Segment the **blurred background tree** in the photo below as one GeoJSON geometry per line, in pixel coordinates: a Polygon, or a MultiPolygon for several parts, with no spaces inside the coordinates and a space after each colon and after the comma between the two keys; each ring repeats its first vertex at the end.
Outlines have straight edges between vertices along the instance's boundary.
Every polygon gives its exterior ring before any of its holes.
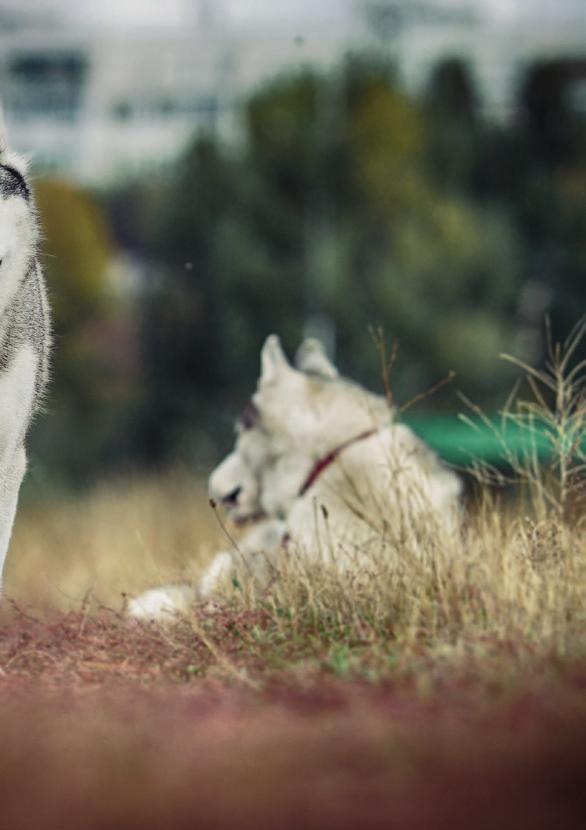
{"type": "Polygon", "coordinates": [[[522,149],[518,155],[522,160],[518,189],[512,200],[516,210],[518,226],[525,245],[524,271],[528,280],[550,298],[550,307],[555,337],[565,337],[579,315],[584,312],[586,248],[586,123],[579,109],[573,106],[570,93],[572,76],[580,67],[552,61],[536,64],[528,74],[521,92],[520,107],[521,117],[516,137],[522,149]]]}
{"type": "Polygon", "coordinates": [[[45,179],[38,182],[36,196],[44,236],[43,253],[43,264],[49,287],[56,347],[53,369],[55,394],[68,397],[81,406],[87,404],[92,391],[87,382],[83,382],[77,369],[83,333],[89,323],[103,315],[108,306],[109,294],[106,276],[112,253],[107,220],[92,198],[77,187],[65,181],[45,179]]]}
{"type": "Polygon", "coordinates": [[[543,317],[550,310],[558,333],[566,334],[583,311],[586,255],[586,127],[567,102],[564,71],[552,63],[534,67],[519,95],[518,117],[503,125],[483,119],[473,76],[460,58],[446,59],[434,69],[422,98],[407,97],[391,63],[354,55],[328,75],[305,70],[277,78],[254,94],[246,105],[243,142],[227,148],[211,135],[197,138],[175,169],[93,196],[58,181],[40,181],[38,197],[46,234],[46,262],[56,319],[55,384],[49,415],[37,432],[38,447],[69,478],[126,465],[162,465],[179,458],[202,473],[231,439],[232,419],[257,379],[259,349],[268,332],[277,331],[291,351],[306,333],[320,333],[334,349],[343,371],[376,389],[381,385],[379,358],[369,330],[382,323],[389,339],[398,339],[400,356],[391,381],[399,403],[422,392],[454,369],[458,380],[424,406],[454,411],[458,387],[489,410],[502,401],[509,373],[497,355],[509,350],[530,361],[541,358],[543,317]],[[135,262],[141,278],[131,292],[118,285],[112,264],[123,255],[135,262]]]}
{"type": "MultiPolygon", "coordinates": [[[[288,347],[294,349],[313,315],[333,321],[340,360],[348,372],[380,385],[378,358],[368,327],[383,322],[389,335],[401,341],[401,358],[397,381],[401,395],[415,394],[453,366],[474,394],[485,394],[494,387],[498,364],[490,357],[510,345],[512,307],[518,280],[515,239],[498,209],[473,197],[474,139],[468,140],[467,171],[453,174],[451,182],[435,180],[428,170],[437,168],[438,136],[435,125],[460,118],[460,105],[466,110],[466,128],[476,130],[472,93],[467,91],[464,69],[450,64],[446,68],[449,104],[429,108],[407,98],[399,89],[392,68],[374,61],[349,60],[333,78],[307,73],[275,81],[249,101],[246,149],[241,159],[228,159],[210,142],[199,143],[188,156],[169,198],[169,213],[156,254],[173,266],[181,315],[172,315],[167,286],[164,315],[175,333],[167,364],[158,368],[176,383],[181,372],[184,389],[180,397],[183,404],[201,387],[235,389],[255,377],[260,344],[268,331],[279,331],[288,347]]],[[[461,144],[450,149],[462,168],[461,144]]],[[[163,360],[166,350],[158,341],[154,351],[163,360]]]]}
{"type": "MultiPolygon", "coordinates": [[[[115,421],[121,405],[127,398],[129,390],[121,376],[128,361],[128,316],[123,313],[116,287],[111,280],[114,251],[109,220],[95,198],[77,186],[63,180],[41,179],[35,189],[44,237],[42,254],[53,317],[52,381],[46,405],[47,417],[40,419],[35,438],[37,449],[55,481],[81,481],[99,467],[106,448],[115,433],[115,421]]],[[[38,467],[36,475],[43,477],[43,469],[38,467]]]]}

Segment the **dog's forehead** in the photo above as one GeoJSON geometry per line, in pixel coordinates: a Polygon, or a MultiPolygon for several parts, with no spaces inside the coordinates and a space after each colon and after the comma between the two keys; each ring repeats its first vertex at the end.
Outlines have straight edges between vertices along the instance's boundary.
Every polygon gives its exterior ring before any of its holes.
{"type": "Polygon", "coordinates": [[[300,408],[305,409],[320,406],[324,396],[328,397],[334,384],[333,380],[305,372],[291,371],[282,383],[264,385],[260,384],[253,398],[254,403],[262,416],[272,420],[273,413],[278,413],[279,418],[287,418],[288,414],[300,408]]]}
{"type": "Polygon", "coordinates": [[[274,452],[274,437],[269,434],[259,425],[250,429],[238,432],[234,452],[240,459],[245,468],[246,468],[255,475],[261,466],[265,464],[267,459],[274,452]]]}
{"type": "Polygon", "coordinates": [[[268,435],[265,429],[261,413],[255,403],[251,399],[245,407],[236,422],[236,440],[235,451],[242,455],[255,455],[263,452],[268,440],[268,435]]]}
{"type": "Polygon", "coordinates": [[[27,183],[23,175],[13,167],[9,165],[0,164],[0,197],[5,199],[14,196],[20,197],[28,201],[30,198],[30,191],[27,183]]]}

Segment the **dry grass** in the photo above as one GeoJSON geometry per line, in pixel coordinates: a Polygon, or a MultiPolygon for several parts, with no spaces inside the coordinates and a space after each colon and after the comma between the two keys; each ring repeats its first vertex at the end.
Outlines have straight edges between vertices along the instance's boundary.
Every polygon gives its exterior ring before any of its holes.
{"type": "MultiPolygon", "coordinates": [[[[523,366],[528,380],[528,397],[517,394],[503,411],[502,429],[512,420],[528,432],[527,451],[507,456],[517,490],[517,504],[510,500],[505,507],[485,488],[495,477],[492,469],[479,470],[486,493],[468,516],[461,534],[449,533],[430,518],[407,531],[410,500],[390,514],[378,496],[359,507],[372,531],[372,541],[357,552],[355,568],[339,568],[285,554],[268,590],[258,591],[244,573],[237,584],[228,586],[223,600],[233,609],[267,613],[276,652],[280,643],[293,644],[299,653],[361,646],[386,653],[390,642],[411,646],[419,641],[439,650],[458,649],[462,638],[514,641],[541,653],[567,655],[586,650],[586,523],[581,516],[585,467],[586,400],[584,394],[584,363],[572,367],[571,360],[585,331],[582,325],[562,348],[550,346],[550,360],[542,372],[523,366]],[[547,435],[551,451],[546,462],[540,461],[532,438],[539,433],[547,435]]],[[[151,586],[196,579],[214,552],[233,544],[206,500],[204,486],[178,473],[156,479],[108,483],[80,499],[28,508],[19,515],[6,582],[7,594],[20,602],[48,604],[63,610],[104,607],[120,611],[124,594],[136,594],[151,586]]],[[[191,621],[197,632],[199,608],[194,608],[191,621]]]]}
{"type": "Polygon", "coordinates": [[[50,501],[23,508],[18,515],[7,567],[6,594],[20,602],[46,605],[63,610],[78,609],[89,599],[95,604],[119,610],[122,606],[124,593],[138,593],[154,585],[196,578],[202,566],[225,540],[205,496],[205,484],[179,472],[160,477],[108,482],[76,499],[50,501]]]}
{"type": "MultiPolygon", "coordinates": [[[[544,652],[572,653],[586,646],[586,532],[584,526],[562,523],[554,512],[545,519],[487,503],[470,518],[461,537],[455,538],[422,530],[425,558],[406,545],[400,553],[381,537],[360,560],[359,570],[342,570],[293,558],[286,561],[267,592],[260,593],[244,580],[224,596],[231,607],[268,613],[272,621],[271,634],[277,642],[299,643],[301,653],[310,644],[328,648],[366,646],[387,651],[389,642],[436,644],[438,649],[457,648],[462,637],[522,641],[544,652]]],[[[135,594],[151,586],[196,579],[216,549],[230,545],[206,501],[202,486],[182,476],[170,475],[160,480],[121,482],[102,487],[79,499],[26,508],[19,516],[6,579],[6,593],[21,604],[47,606],[66,611],[102,607],[121,611],[124,594],[135,594]]],[[[194,608],[193,625],[197,624],[198,608],[194,608]]]]}
{"type": "Polygon", "coordinates": [[[463,670],[472,678],[514,687],[539,664],[555,675],[558,665],[580,661],[586,653],[586,535],[581,527],[563,525],[553,515],[547,522],[508,512],[487,504],[469,523],[461,539],[446,546],[439,534],[428,540],[428,559],[407,555],[400,566],[379,548],[359,573],[289,560],[266,593],[257,593],[246,583],[227,592],[222,602],[194,607],[191,617],[165,628],[130,623],[110,610],[93,619],[98,606],[121,609],[122,593],[196,574],[222,537],[214,516],[205,509],[203,498],[191,505],[192,483],[172,475],[159,482],[119,484],[72,503],[38,508],[21,516],[7,588],[26,610],[7,622],[0,662],[3,677],[81,686],[85,684],[186,682],[212,676],[224,683],[262,689],[276,677],[286,684],[321,687],[324,676],[335,676],[348,682],[383,684],[413,674],[418,694],[428,692],[438,673],[449,677],[463,670]],[[75,612],[68,617],[39,615],[38,604],[75,612]]]}

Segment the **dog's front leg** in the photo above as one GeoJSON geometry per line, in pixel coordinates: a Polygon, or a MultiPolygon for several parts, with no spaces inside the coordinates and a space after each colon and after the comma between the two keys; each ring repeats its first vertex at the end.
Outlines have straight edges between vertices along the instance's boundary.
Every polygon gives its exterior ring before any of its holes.
{"type": "Polygon", "coordinates": [[[204,572],[198,587],[198,595],[201,600],[212,597],[221,585],[231,578],[251,579],[260,586],[267,584],[274,565],[278,563],[283,550],[283,545],[287,530],[286,522],[274,519],[267,519],[252,527],[243,537],[233,551],[218,553],[204,572]]]}
{"type": "Polygon", "coordinates": [[[235,573],[235,564],[233,555],[229,552],[223,552],[216,555],[204,572],[198,586],[197,594],[200,599],[207,599],[213,596],[222,582],[235,573]]]}
{"type": "Polygon", "coordinates": [[[24,447],[24,439],[33,406],[38,359],[32,347],[26,344],[15,350],[7,366],[0,371],[0,591],[3,570],[16,512],[19,491],[26,468],[26,457],[24,447]]]}
{"type": "Polygon", "coordinates": [[[0,596],[2,592],[2,581],[5,561],[9,545],[16,512],[20,487],[26,470],[26,457],[24,447],[20,446],[14,454],[12,463],[9,467],[0,470],[0,596]]]}

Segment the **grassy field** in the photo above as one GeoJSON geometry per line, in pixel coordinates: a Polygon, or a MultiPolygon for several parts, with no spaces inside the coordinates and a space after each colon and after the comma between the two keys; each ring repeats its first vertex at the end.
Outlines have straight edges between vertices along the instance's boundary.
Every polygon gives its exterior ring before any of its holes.
{"type": "Polygon", "coordinates": [[[164,627],[129,622],[122,616],[123,596],[176,579],[195,579],[215,549],[228,543],[198,483],[178,474],[159,479],[112,482],[76,500],[27,507],[19,516],[5,587],[13,601],[4,610],[0,643],[0,739],[2,744],[0,817],[5,827],[92,828],[118,827],[359,828],[579,828],[586,822],[586,606],[586,535],[581,525],[487,504],[470,518],[458,550],[443,550],[439,539],[425,563],[408,558],[399,569],[376,557],[360,576],[289,563],[266,596],[239,589],[219,601],[194,607],[191,616],[164,627]]]}
{"type": "MultiPolygon", "coordinates": [[[[166,582],[195,581],[215,551],[231,544],[206,500],[203,486],[184,474],[109,482],[79,498],[25,506],[19,514],[8,567],[0,637],[0,827],[12,828],[241,828],[253,830],[345,828],[567,830],[586,827],[586,528],[583,508],[585,397],[569,393],[554,360],[548,400],[537,390],[537,410],[524,404],[511,415],[530,433],[538,416],[554,449],[547,464],[529,452],[509,460],[516,487],[505,503],[485,494],[468,510],[461,536],[447,538],[428,524],[416,530],[417,545],[396,546],[392,555],[382,534],[361,556],[360,567],[344,571],[287,557],[268,590],[260,594],[244,581],[165,626],[128,620],[123,613],[125,597],[166,582]]],[[[498,480],[498,471],[484,470],[484,480],[498,480]]]]}
{"type": "Polygon", "coordinates": [[[205,484],[178,472],[159,478],[111,481],[77,498],[44,500],[22,508],[18,516],[7,566],[6,591],[16,601],[66,610],[75,610],[88,601],[93,608],[104,605],[113,610],[122,610],[124,593],[140,593],[149,587],[170,582],[197,578],[201,568],[226,540],[205,496],[205,484]]]}

